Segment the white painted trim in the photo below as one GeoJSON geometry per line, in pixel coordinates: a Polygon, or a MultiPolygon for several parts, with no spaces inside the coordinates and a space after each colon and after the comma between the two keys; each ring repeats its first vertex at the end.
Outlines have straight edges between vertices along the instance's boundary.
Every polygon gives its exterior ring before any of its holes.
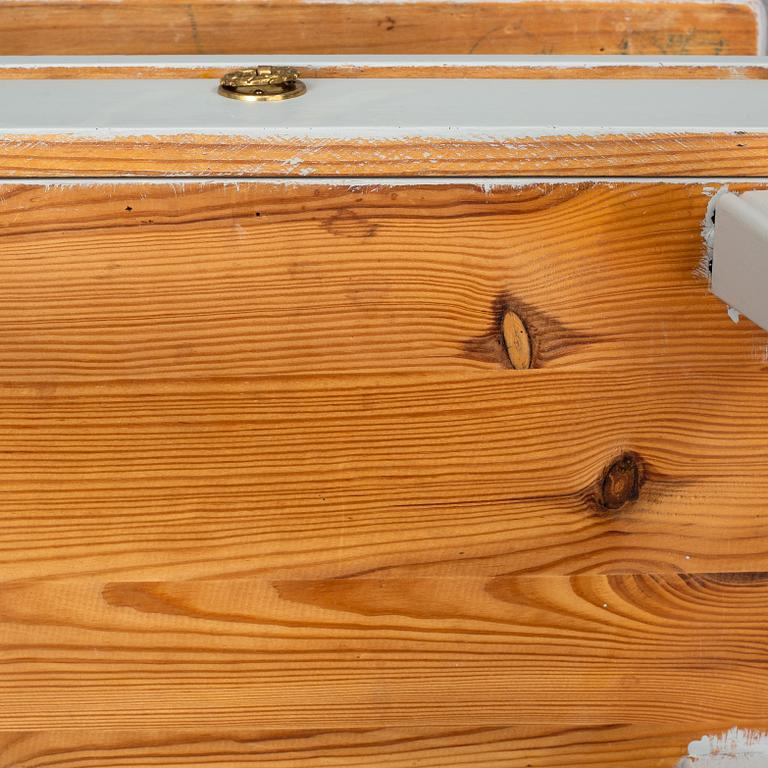
{"type": "Polygon", "coordinates": [[[734,309],[768,330],[768,191],[752,191],[739,195],[727,193],[718,196],[715,206],[714,243],[711,286],[712,292],[734,309]]]}
{"type": "MultiPolygon", "coordinates": [[[[256,64],[289,64],[298,68],[343,67],[353,68],[388,67],[401,68],[428,67],[474,68],[487,66],[507,68],[556,69],[582,68],[586,69],[616,67],[671,68],[678,67],[695,68],[700,67],[729,69],[743,67],[755,67],[768,68],[768,57],[748,56],[610,56],[480,55],[262,55],[256,52],[252,54],[231,55],[86,56],[0,56],[0,74],[5,70],[53,68],[72,69],[166,68],[183,69],[217,68],[225,69],[256,64]]],[[[757,0],[762,18],[767,13],[761,0],[757,0]]]]}
{"type": "MultiPolygon", "coordinates": [[[[311,80],[306,96],[282,102],[245,103],[219,97],[215,80],[202,79],[162,80],[0,80],[0,137],[61,135],[109,140],[122,137],[192,135],[234,137],[280,142],[296,139],[323,140],[404,141],[417,138],[442,139],[475,142],[518,141],[545,136],[638,136],[650,134],[768,133],[768,82],[763,80],[639,80],[391,79],[339,79],[311,80]]],[[[422,149],[419,158],[429,162],[429,149],[422,149]]]]}
{"type": "Polygon", "coordinates": [[[758,56],[765,56],[768,51],[768,7],[764,0],[750,0],[750,6],[757,17],[756,46],[758,56]]]}

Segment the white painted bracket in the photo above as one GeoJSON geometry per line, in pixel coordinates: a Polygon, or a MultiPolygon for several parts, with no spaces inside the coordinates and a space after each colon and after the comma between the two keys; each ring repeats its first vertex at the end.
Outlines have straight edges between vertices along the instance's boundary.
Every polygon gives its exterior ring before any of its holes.
{"type": "Polygon", "coordinates": [[[768,191],[754,191],[742,194],[726,193],[717,198],[715,208],[714,241],[711,282],[712,292],[729,305],[734,310],[768,330],[768,191]]]}

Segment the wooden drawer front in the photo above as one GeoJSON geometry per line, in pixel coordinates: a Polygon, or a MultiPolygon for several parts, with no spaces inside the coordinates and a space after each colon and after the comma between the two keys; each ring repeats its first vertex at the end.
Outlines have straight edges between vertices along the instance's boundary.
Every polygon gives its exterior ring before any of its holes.
{"type": "Polygon", "coordinates": [[[0,766],[164,765],[355,766],[674,766],[696,736],[730,726],[765,727],[768,587],[768,377],[768,335],[745,321],[734,325],[702,276],[702,224],[718,184],[632,182],[507,184],[68,182],[0,186],[0,577],[1,730],[8,731],[0,766]],[[532,349],[530,369],[514,368],[502,333],[513,312],[532,349]]]}
{"type": "Polygon", "coordinates": [[[5,0],[0,6],[0,48],[4,55],[70,55],[271,54],[568,54],[755,55],[764,49],[764,12],[760,0],[609,0],[595,3],[588,0],[518,0],[499,2],[472,0],[466,2],[330,1],[263,0],[259,2],[230,2],[218,0],[123,0],[109,3],[102,0],[5,0]]]}

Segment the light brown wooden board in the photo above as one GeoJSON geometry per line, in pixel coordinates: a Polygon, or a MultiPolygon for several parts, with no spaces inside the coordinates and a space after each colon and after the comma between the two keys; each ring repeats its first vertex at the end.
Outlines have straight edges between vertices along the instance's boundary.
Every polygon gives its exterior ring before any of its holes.
{"type": "Polygon", "coordinates": [[[464,185],[358,187],[288,184],[3,186],[0,210],[0,412],[2,543],[0,561],[6,578],[113,574],[134,578],[180,578],[265,572],[317,577],[363,572],[463,573],[768,569],[765,510],[768,419],[765,415],[767,334],[746,321],[736,326],[696,272],[704,255],[700,229],[716,186],[626,183],[539,185],[485,190],[464,185]],[[618,514],[603,514],[594,507],[594,489],[611,463],[628,451],[638,454],[644,481],[639,501],[618,514]],[[503,310],[514,309],[528,326],[534,349],[533,370],[514,371],[498,338],[503,310]]]}
{"type": "Polygon", "coordinates": [[[571,54],[750,55],[760,53],[758,46],[760,19],[757,2],[685,2],[662,0],[651,2],[591,2],[583,0],[516,2],[381,2],[219,2],[208,0],[185,2],[126,0],[117,3],[93,2],[6,1],[0,7],[0,50],[5,55],[215,54],[571,54]]]}
{"type": "Polygon", "coordinates": [[[519,768],[674,768],[694,738],[732,726],[765,728],[768,540],[767,334],[746,322],[734,325],[701,276],[701,226],[716,185],[623,183],[542,184],[488,189],[469,185],[187,184],[3,185],[0,194],[0,767],[105,766],[487,766],[519,768]],[[512,370],[500,340],[500,320],[507,309],[524,319],[534,350],[531,370],[512,370]],[[604,507],[606,469],[623,457],[638,469],[637,494],[613,509],[604,507]]]}
{"type": "MultiPolygon", "coordinates": [[[[547,80],[760,80],[768,79],[768,67],[760,64],[763,59],[755,59],[755,65],[736,64],[730,65],[704,64],[699,65],[667,64],[661,67],[652,64],[640,65],[604,64],[598,67],[585,64],[559,67],[521,64],[516,66],[451,64],[441,65],[399,66],[395,64],[378,66],[350,64],[301,66],[300,71],[302,81],[319,78],[404,77],[442,78],[455,77],[481,79],[547,80]]],[[[56,79],[79,80],[127,80],[207,79],[219,78],[234,69],[251,66],[254,62],[245,60],[237,64],[220,67],[209,66],[131,65],[124,64],[87,66],[62,62],[45,66],[16,65],[0,67],[0,80],[37,80],[56,79]]]]}
{"type": "MultiPolygon", "coordinates": [[[[87,582],[4,586],[0,591],[3,721],[5,730],[160,728],[188,727],[207,734],[220,728],[329,730],[425,727],[475,729],[502,724],[600,727],[621,723],[695,729],[714,720],[747,723],[764,718],[768,672],[765,665],[768,586],[765,577],[678,575],[664,577],[647,575],[555,577],[356,579],[308,581],[87,582]]],[[[678,746],[680,758],[687,752],[685,743],[678,746]]]]}
{"type": "MultiPolygon", "coordinates": [[[[575,63],[565,66],[544,65],[540,62],[510,65],[457,63],[410,65],[391,63],[384,65],[374,65],[370,63],[307,64],[297,67],[302,80],[325,78],[405,78],[544,79],[768,79],[768,65],[762,57],[747,63],[718,63],[710,59],[707,63],[685,64],[679,60],[659,66],[652,63],[643,64],[595,63],[575,63]]],[[[235,69],[253,66],[253,60],[244,59],[238,63],[225,66],[201,65],[160,65],[116,63],[90,63],[86,66],[79,62],[57,61],[41,66],[39,61],[9,64],[0,60],[0,79],[216,79],[235,69]]]]}
{"type": "Polygon", "coordinates": [[[293,137],[287,138],[191,134],[165,135],[127,135],[110,138],[82,138],[72,134],[3,134],[0,129],[0,176],[11,178],[121,177],[130,176],[163,177],[359,177],[362,173],[367,177],[664,177],[768,177],[768,133],[749,131],[733,133],[680,133],[590,134],[573,136],[545,135],[493,141],[418,136],[393,139],[348,138],[338,139],[293,137]]]}
{"type": "MultiPolygon", "coordinates": [[[[439,727],[388,727],[325,729],[246,729],[242,728],[190,729],[96,729],[0,733],[0,767],[7,768],[82,768],[87,764],[115,768],[167,768],[172,765],[220,768],[358,768],[364,765],[397,768],[595,768],[675,768],[689,743],[703,735],[695,726],[668,725],[640,726],[617,724],[602,726],[497,726],[465,727],[447,724],[439,727]]],[[[710,725],[715,734],[729,728],[731,721],[710,725]]]]}

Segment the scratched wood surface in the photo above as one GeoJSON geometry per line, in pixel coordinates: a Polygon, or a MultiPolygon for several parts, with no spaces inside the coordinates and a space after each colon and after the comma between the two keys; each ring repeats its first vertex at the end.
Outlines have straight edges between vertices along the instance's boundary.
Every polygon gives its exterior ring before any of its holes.
{"type": "MultiPolygon", "coordinates": [[[[298,65],[302,80],[322,78],[408,78],[547,79],[768,79],[768,62],[762,57],[740,59],[737,64],[733,59],[716,60],[710,56],[705,62],[685,64],[680,59],[660,65],[656,63],[638,61],[622,64],[617,62],[575,61],[568,65],[545,65],[545,59],[523,63],[474,63],[469,62],[432,64],[375,64],[370,61],[350,61],[331,64],[315,63],[298,65]]],[[[234,69],[252,66],[253,58],[225,64],[201,64],[137,63],[124,60],[112,63],[101,58],[87,63],[78,58],[50,60],[43,65],[33,57],[24,61],[0,59],[0,79],[188,79],[192,78],[217,79],[234,69]]]]}
{"type": "Polygon", "coordinates": [[[0,176],[15,178],[49,178],[141,176],[298,177],[358,177],[362,170],[368,177],[477,176],[644,177],[674,176],[683,177],[768,177],[768,133],[758,129],[727,133],[641,132],[622,134],[545,135],[495,140],[421,136],[376,139],[368,137],[336,138],[212,135],[197,133],[165,135],[118,135],[108,138],[79,136],[75,134],[3,133],[0,127],[0,176]]]}
{"type": "Polygon", "coordinates": [[[166,183],[6,184],[0,188],[0,737],[1,768],[108,766],[503,766],[511,768],[674,768],[699,736],[731,727],[766,728],[768,627],[768,414],[768,335],[745,320],[736,326],[706,288],[701,230],[716,184],[574,183],[509,186],[166,183]],[[530,343],[530,368],[513,338],[521,322],[530,343]]]}
{"type": "Polygon", "coordinates": [[[759,2],[753,0],[703,1],[658,0],[653,2],[567,0],[555,3],[544,0],[501,2],[295,2],[225,2],[214,0],[171,1],[127,0],[106,3],[101,0],[58,1],[40,0],[5,0],[0,6],[0,52],[5,55],[138,54],[294,54],[311,53],[560,54],[642,54],[751,55],[760,53],[761,15],[759,2]]]}

